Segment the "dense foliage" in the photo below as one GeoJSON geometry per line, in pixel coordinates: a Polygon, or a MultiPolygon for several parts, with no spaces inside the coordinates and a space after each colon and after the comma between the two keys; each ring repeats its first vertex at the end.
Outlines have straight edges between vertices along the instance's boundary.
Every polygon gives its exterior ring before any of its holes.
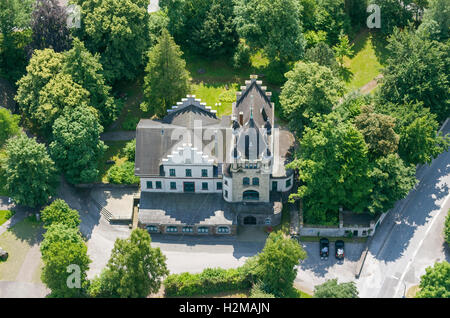
{"type": "Polygon", "coordinates": [[[48,251],[51,245],[57,242],[68,242],[81,245],[85,242],[84,241],[79,232],[78,227],[69,226],[60,222],[56,222],[47,227],[46,231],[43,235],[43,239],[40,245],[40,250],[43,256],[48,251]]]}
{"type": "Polygon", "coordinates": [[[149,51],[148,56],[149,60],[146,69],[146,75],[144,81],[144,100],[140,108],[145,111],[149,110],[161,117],[167,115],[166,111],[174,105],[182,98],[185,97],[189,90],[189,74],[186,68],[186,63],[182,58],[182,53],[179,47],[177,46],[167,30],[163,30],[157,44],[149,51]]]}
{"type": "Polygon", "coordinates": [[[61,52],[70,48],[71,42],[71,38],[67,23],[68,17],[66,9],[59,5],[59,0],[37,0],[34,5],[31,22],[32,36],[32,40],[30,44],[30,54],[35,50],[41,50],[46,48],[50,48],[57,52],[61,52]]]}
{"type": "Polygon", "coordinates": [[[96,297],[122,297],[141,298],[146,297],[151,293],[157,292],[160,288],[162,279],[169,273],[165,262],[166,258],[159,248],[152,248],[150,235],[144,229],[134,229],[128,239],[117,239],[112,250],[110,259],[105,269],[100,276],[94,279],[90,288],[90,295],[96,297]]]}
{"type": "Polygon", "coordinates": [[[78,211],[71,209],[65,201],[61,199],[57,199],[48,206],[43,209],[41,213],[41,218],[44,223],[44,227],[48,228],[55,224],[62,224],[70,228],[77,229],[80,223],[80,219],[78,211]]]}
{"type": "Polygon", "coordinates": [[[337,103],[344,90],[342,84],[336,77],[330,69],[324,66],[321,66],[316,63],[310,63],[298,62],[295,66],[293,70],[286,73],[287,82],[283,85],[280,97],[280,103],[284,114],[289,120],[291,129],[295,131],[300,136],[306,127],[310,126],[313,116],[321,114],[327,114],[331,112],[333,105],[337,103]]]}
{"type": "Polygon", "coordinates": [[[426,267],[426,274],[421,277],[419,286],[420,288],[419,292],[416,295],[417,298],[450,298],[450,263],[446,261],[442,261],[444,262],[434,264],[434,267],[426,267]]]}
{"type": "Polygon", "coordinates": [[[444,236],[446,243],[450,245],[450,208],[449,210],[446,217],[445,221],[444,230],[444,236]]]}
{"type": "Polygon", "coordinates": [[[87,47],[93,54],[100,53],[100,61],[103,66],[105,79],[111,84],[121,79],[132,80],[135,78],[144,62],[145,53],[149,47],[149,15],[147,11],[148,4],[147,0],[79,0],[75,1],[81,6],[81,24],[80,37],[87,47]]]}
{"type": "Polygon", "coordinates": [[[38,207],[48,202],[49,198],[55,194],[58,181],[57,170],[54,163],[47,153],[45,146],[43,144],[37,143],[35,138],[28,138],[24,133],[10,139],[6,144],[6,156],[2,163],[6,179],[5,187],[7,191],[17,204],[23,205],[29,207],[38,207]]]}
{"type": "Polygon", "coordinates": [[[337,279],[331,279],[320,285],[315,286],[314,294],[314,298],[358,298],[358,291],[354,282],[342,283],[338,283],[337,279]]]}
{"type": "Polygon", "coordinates": [[[104,130],[99,123],[95,109],[88,107],[78,107],[68,110],[56,120],[53,126],[53,140],[49,146],[50,154],[65,175],[68,181],[73,184],[93,182],[97,177],[98,173],[97,164],[98,160],[103,154],[106,149],[106,147],[100,139],[100,133],[104,130]]]}
{"type": "Polygon", "coordinates": [[[0,108],[0,148],[3,146],[7,139],[13,136],[19,132],[19,119],[20,119],[18,115],[14,115],[8,110],[4,108],[0,108]]]}

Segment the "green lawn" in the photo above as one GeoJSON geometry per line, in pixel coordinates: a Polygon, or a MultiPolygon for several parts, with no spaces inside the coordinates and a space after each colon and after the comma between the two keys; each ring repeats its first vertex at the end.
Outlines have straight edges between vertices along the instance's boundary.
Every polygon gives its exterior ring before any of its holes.
{"type": "Polygon", "coordinates": [[[127,160],[126,156],[123,154],[122,150],[125,146],[128,141],[106,141],[105,143],[108,147],[108,149],[99,161],[98,165],[99,173],[97,180],[97,182],[101,182],[106,183],[108,182],[107,177],[108,170],[115,165],[119,165],[123,163],[127,160]],[[113,160],[116,162],[113,164],[109,164],[105,163],[109,160],[113,160]]]}
{"type": "Polygon", "coordinates": [[[346,83],[347,88],[351,90],[359,88],[365,85],[374,79],[374,78],[381,73],[383,56],[384,52],[379,52],[384,50],[384,48],[377,40],[374,35],[366,31],[362,31],[354,40],[354,55],[350,58],[345,57],[344,62],[345,66],[350,73],[351,78],[346,83]]]}
{"type": "Polygon", "coordinates": [[[1,225],[7,221],[7,220],[11,218],[14,213],[12,211],[6,210],[0,210],[0,225],[1,225]]]}
{"type": "MultiPolygon", "coordinates": [[[[0,236],[0,246],[10,254],[6,262],[0,262],[0,280],[14,281],[18,274],[29,250],[30,250],[31,246],[39,243],[41,239],[42,229],[41,223],[35,221],[30,218],[27,218],[10,228],[0,236]]],[[[40,266],[36,269],[39,273],[32,273],[34,282],[36,277],[40,277],[40,271],[40,266]]]]}

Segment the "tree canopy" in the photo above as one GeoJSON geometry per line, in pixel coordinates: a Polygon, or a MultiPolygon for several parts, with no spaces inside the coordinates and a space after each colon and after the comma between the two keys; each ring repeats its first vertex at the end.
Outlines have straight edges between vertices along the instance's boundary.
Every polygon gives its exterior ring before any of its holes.
{"type": "Polygon", "coordinates": [[[12,136],[13,136],[19,132],[19,121],[20,119],[18,115],[14,115],[8,110],[4,108],[0,108],[0,149],[6,141],[6,140],[12,136]]]}
{"type": "Polygon", "coordinates": [[[43,256],[47,253],[51,245],[57,242],[68,242],[81,245],[85,243],[79,232],[78,227],[68,226],[65,223],[55,222],[50,225],[46,230],[46,231],[43,235],[43,239],[40,245],[40,250],[43,256]]]}
{"type": "Polygon", "coordinates": [[[151,48],[148,54],[149,61],[145,70],[146,74],[144,81],[144,100],[140,108],[145,111],[151,110],[156,114],[161,117],[165,115],[167,110],[177,103],[181,98],[185,97],[189,90],[189,74],[186,68],[186,63],[182,58],[182,53],[179,47],[177,46],[167,30],[163,30],[157,44],[151,48]]]}
{"type": "Polygon", "coordinates": [[[301,6],[297,0],[237,0],[235,3],[235,8],[237,31],[240,37],[244,39],[249,46],[257,50],[261,48],[270,60],[279,60],[283,62],[296,61],[303,56],[304,50],[306,44],[302,33],[301,12],[301,6]]]}
{"type": "Polygon", "coordinates": [[[53,201],[50,205],[44,208],[41,213],[41,217],[45,227],[47,228],[55,224],[62,224],[68,227],[73,228],[78,228],[80,223],[80,219],[78,211],[71,209],[65,201],[61,199],[56,199],[58,200],[53,201]]]}
{"type": "Polygon", "coordinates": [[[337,279],[331,279],[320,285],[315,286],[314,294],[314,298],[358,298],[358,291],[356,286],[354,282],[342,283],[338,283],[337,279]]]}
{"type": "Polygon", "coordinates": [[[50,154],[65,175],[68,181],[73,184],[93,182],[97,177],[98,173],[97,164],[98,159],[107,148],[100,139],[100,134],[103,130],[102,126],[99,124],[96,110],[90,107],[76,107],[76,108],[68,110],[54,122],[53,129],[53,139],[49,147],[50,154]]]}
{"type": "Polygon", "coordinates": [[[57,170],[54,163],[49,156],[44,145],[36,142],[35,138],[29,138],[23,133],[15,137],[8,140],[6,144],[6,152],[7,156],[2,164],[5,171],[6,181],[5,187],[10,195],[16,203],[29,207],[38,207],[48,202],[49,198],[55,194],[58,181],[57,170]]]}
{"type": "Polygon", "coordinates": [[[32,36],[32,40],[30,44],[30,48],[31,52],[36,49],[41,50],[46,48],[50,48],[57,52],[61,52],[69,49],[71,42],[70,32],[67,25],[67,18],[68,18],[66,10],[60,6],[58,0],[38,0],[34,3],[31,22],[32,36]]]}
{"type": "Polygon", "coordinates": [[[110,259],[105,270],[102,272],[101,276],[95,279],[92,283],[90,291],[91,296],[106,297],[121,297],[142,298],[158,291],[161,285],[162,278],[169,273],[166,266],[166,258],[159,248],[152,248],[150,235],[144,229],[134,229],[128,239],[117,239],[112,250],[110,259]]]}
{"type": "Polygon", "coordinates": [[[449,44],[440,43],[418,36],[413,29],[407,29],[403,31],[396,29],[389,39],[387,65],[383,71],[382,85],[380,88],[380,95],[384,102],[390,102],[400,104],[406,102],[423,102],[424,107],[429,108],[431,112],[436,114],[438,121],[443,122],[450,113],[450,71],[449,44]]]}
{"type": "Polygon", "coordinates": [[[299,262],[307,257],[306,253],[297,241],[291,239],[280,232],[275,233],[271,233],[267,239],[264,248],[256,257],[257,275],[258,278],[261,282],[266,293],[269,293],[279,297],[288,295],[293,287],[293,283],[297,274],[296,266],[300,263],[299,262]]]}
{"type": "Polygon", "coordinates": [[[293,69],[285,74],[287,81],[283,86],[280,97],[280,103],[282,107],[284,115],[289,119],[291,128],[300,136],[306,126],[310,126],[312,117],[316,115],[330,113],[334,104],[337,103],[344,90],[343,85],[336,77],[330,69],[324,66],[321,66],[316,63],[311,63],[297,62],[293,69]]]}
{"type": "Polygon", "coordinates": [[[416,295],[417,298],[450,298],[450,262],[444,261],[440,263],[435,263],[433,267],[426,267],[426,274],[421,277],[419,286],[420,288],[419,292],[416,295]]]}
{"type": "Polygon", "coordinates": [[[100,54],[100,61],[103,66],[105,78],[110,85],[121,79],[132,80],[135,78],[144,62],[144,57],[149,45],[149,15],[147,11],[148,4],[148,0],[78,0],[76,1],[81,7],[81,22],[80,38],[91,52],[100,54]]]}
{"type": "Polygon", "coordinates": [[[297,169],[301,185],[296,193],[291,194],[291,200],[299,198],[305,198],[305,217],[308,223],[321,224],[329,222],[336,223],[340,206],[356,213],[364,211],[368,204],[368,196],[371,190],[372,186],[369,176],[370,167],[367,155],[368,151],[363,136],[352,123],[341,121],[335,113],[327,115],[313,118],[313,128],[307,126],[301,141],[299,153],[294,161],[288,164],[288,168],[297,169]]]}

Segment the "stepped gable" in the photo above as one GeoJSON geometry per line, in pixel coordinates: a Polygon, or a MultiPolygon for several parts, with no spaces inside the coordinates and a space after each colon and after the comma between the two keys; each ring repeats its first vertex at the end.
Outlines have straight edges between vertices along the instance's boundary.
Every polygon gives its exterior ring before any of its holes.
{"type": "Polygon", "coordinates": [[[162,121],[163,123],[175,125],[184,127],[193,128],[195,121],[202,121],[203,126],[215,125],[220,123],[220,119],[217,118],[216,114],[216,110],[212,110],[210,106],[206,106],[206,103],[201,102],[201,100],[195,98],[195,95],[188,95],[170,109],[168,111],[168,115],[165,116],[162,121]]]}
{"type": "Polygon", "coordinates": [[[271,100],[272,93],[267,91],[267,87],[262,85],[262,81],[257,80],[257,75],[251,75],[249,80],[245,80],[245,86],[241,86],[241,91],[237,93],[237,99],[235,103],[233,103],[233,119],[238,121],[241,125],[247,123],[250,119],[251,112],[250,109],[251,103],[253,106],[253,119],[257,127],[260,128],[264,126],[267,120],[273,128],[274,124],[274,104],[271,100]],[[249,98],[253,95],[253,101],[249,98]],[[241,117],[242,115],[242,121],[241,123],[241,117]]]}

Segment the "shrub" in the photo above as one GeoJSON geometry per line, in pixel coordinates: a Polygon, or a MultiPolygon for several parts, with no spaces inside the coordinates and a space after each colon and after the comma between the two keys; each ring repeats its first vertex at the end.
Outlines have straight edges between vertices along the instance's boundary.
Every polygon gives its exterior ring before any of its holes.
{"type": "Polygon", "coordinates": [[[239,43],[234,54],[233,59],[233,67],[237,69],[245,67],[250,65],[250,56],[251,58],[250,48],[246,45],[242,43],[239,43]]]}
{"type": "Polygon", "coordinates": [[[134,163],[132,162],[128,162],[128,161],[120,165],[116,165],[111,168],[108,172],[107,176],[108,182],[116,184],[138,184],[139,182],[139,178],[134,175],[134,163]]]}
{"type": "Polygon", "coordinates": [[[212,294],[222,292],[245,290],[251,287],[250,281],[240,268],[236,269],[207,268],[202,272],[197,274],[185,273],[168,275],[164,283],[166,296],[178,296],[187,297],[201,295],[212,294]]]}
{"type": "Polygon", "coordinates": [[[140,120],[141,119],[135,116],[127,116],[122,124],[122,128],[125,130],[131,131],[136,130],[137,124],[138,124],[140,120]]]}
{"type": "Polygon", "coordinates": [[[127,143],[123,150],[124,155],[127,157],[128,161],[133,162],[135,161],[136,142],[136,139],[134,139],[127,143]]]}
{"type": "Polygon", "coordinates": [[[63,224],[70,228],[77,229],[80,223],[80,219],[78,211],[71,209],[65,201],[61,199],[57,199],[48,206],[43,209],[41,213],[41,217],[45,227],[47,228],[54,224],[63,224]]]}
{"type": "Polygon", "coordinates": [[[274,298],[276,297],[272,294],[266,292],[263,287],[262,283],[258,282],[259,283],[254,284],[251,290],[249,299],[250,298],[274,298]]]}

